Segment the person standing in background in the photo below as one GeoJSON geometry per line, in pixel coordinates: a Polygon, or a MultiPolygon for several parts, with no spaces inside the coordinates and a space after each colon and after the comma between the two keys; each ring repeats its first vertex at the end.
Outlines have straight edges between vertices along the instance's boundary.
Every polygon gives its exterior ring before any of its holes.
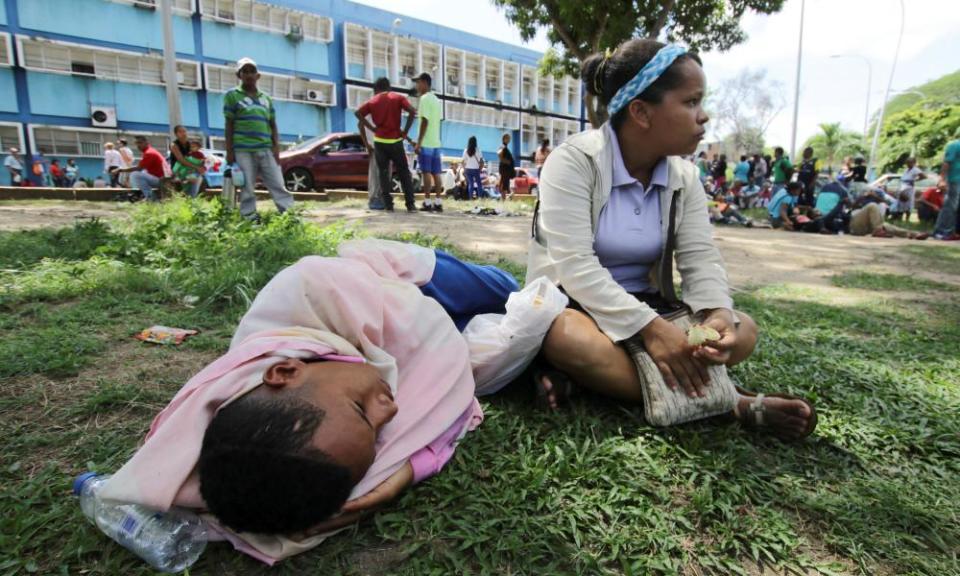
{"type": "Polygon", "coordinates": [[[10,177],[10,182],[12,186],[23,186],[23,165],[19,158],[19,150],[15,147],[11,147],[9,150],[9,154],[4,161],[4,165],[10,177]]]}
{"type": "Polygon", "coordinates": [[[502,145],[498,152],[499,165],[498,169],[499,175],[499,188],[501,201],[505,201],[508,196],[512,196],[510,192],[510,180],[515,177],[516,171],[514,159],[510,147],[511,136],[508,132],[502,135],[502,145]]]}
{"type": "Polygon", "coordinates": [[[481,177],[481,171],[484,165],[483,155],[479,149],[476,137],[471,135],[461,161],[465,171],[467,188],[466,193],[466,199],[471,200],[480,197],[483,187],[481,177]]]}
{"type": "Polygon", "coordinates": [[[898,195],[897,207],[899,212],[905,216],[905,220],[909,222],[916,198],[915,184],[917,180],[926,178],[926,176],[916,165],[916,158],[908,158],[906,162],[906,169],[901,176],[902,187],[898,195]]]}
{"type": "MultiPolygon", "coordinates": [[[[134,155],[128,144],[127,140],[123,138],[119,138],[117,144],[117,148],[122,160],[122,168],[128,168],[134,165],[134,155]]],[[[130,187],[130,173],[122,173],[120,177],[120,184],[124,187],[130,187]]]]}
{"type": "Polygon", "coordinates": [[[812,147],[806,147],[803,151],[802,159],[798,168],[797,179],[803,186],[797,205],[806,206],[815,206],[815,192],[817,175],[819,171],[817,158],[814,157],[814,151],[812,147]]]}
{"type": "Polygon", "coordinates": [[[391,188],[390,162],[398,173],[405,200],[407,212],[416,212],[412,178],[403,142],[407,138],[417,113],[406,97],[392,92],[389,79],[381,77],[374,82],[374,96],[357,109],[354,114],[362,126],[374,132],[374,144],[380,184],[386,210],[391,213],[394,209],[391,188]],[[408,114],[404,129],[400,128],[402,114],[405,110],[408,114]],[[366,119],[368,113],[373,122],[366,119]]]}
{"type": "MultiPolygon", "coordinates": [[[[374,145],[374,133],[361,122],[358,122],[358,131],[364,146],[368,154],[368,209],[373,210],[385,210],[385,204],[380,186],[379,173],[374,145]]],[[[368,114],[364,119],[368,122],[372,122],[372,117],[368,114]]]]}
{"type": "Polygon", "coordinates": [[[77,181],[79,177],[78,167],[75,162],[71,157],[67,162],[64,168],[66,182],[69,187],[73,187],[77,181]]]}
{"type": "Polygon", "coordinates": [[[225,120],[226,158],[228,165],[236,163],[244,175],[244,185],[241,195],[240,212],[243,217],[258,223],[260,218],[256,208],[255,186],[258,176],[268,189],[279,212],[284,212],[294,206],[294,198],[285,188],[279,162],[280,145],[274,106],[271,98],[256,87],[260,76],[255,61],[245,56],[237,62],[236,72],[241,84],[224,95],[223,111],[225,120]]]}
{"type": "Polygon", "coordinates": [[[119,185],[120,174],[125,174],[128,172],[121,172],[121,170],[127,170],[131,166],[124,166],[122,158],[119,152],[115,149],[115,145],[111,142],[104,143],[104,172],[108,175],[111,188],[119,185]]]}
{"type": "Polygon", "coordinates": [[[441,130],[442,106],[437,96],[432,90],[432,77],[427,73],[423,73],[412,79],[415,83],[419,101],[417,113],[420,119],[417,142],[414,147],[423,179],[424,204],[419,210],[442,212],[442,202],[443,188],[442,183],[441,130]],[[430,200],[431,189],[435,195],[435,200],[430,200]]]}
{"type": "Polygon", "coordinates": [[[538,177],[547,158],[551,152],[550,143],[550,139],[544,139],[541,143],[540,147],[537,148],[534,155],[534,160],[538,177]]]}
{"type": "Polygon", "coordinates": [[[940,180],[946,185],[947,191],[946,197],[937,219],[933,238],[949,241],[955,241],[960,240],[960,235],[956,230],[958,206],[960,202],[960,130],[958,130],[954,140],[947,144],[941,169],[940,180]]]}

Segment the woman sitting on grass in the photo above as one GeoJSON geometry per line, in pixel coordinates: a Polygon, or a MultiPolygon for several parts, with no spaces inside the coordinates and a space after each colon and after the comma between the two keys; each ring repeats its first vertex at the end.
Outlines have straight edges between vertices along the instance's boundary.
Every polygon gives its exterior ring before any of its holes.
{"type": "MultiPolygon", "coordinates": [[[[699,57],[680,48],[646,39],[634,39],[604,55],[596,54],[584,62],[581,75],[587,89],[607,107],[611,119],[601,127],[570,137],[549,156],[542,172],[540,203],[529,254],[527,282],[543,275],[558,283],[572,299],[571,306],[555,322],[544,343],[544,356],[554,369],[538,374],[537,382],[553,407],[562,397],[569,379],[595,392],[631,402],[643,401],[637,368],[621,342],[637,334],[670,387],[697,399],[709,385],[708,364],[734,365],[749,358],[757,341],[757,325],[746,313],[734,312],[722,259],[712,240],[704,190],[695,166],[681,157],[693,153],[703,136],[708,118],[701,105],[707,88],[699,57]],[[675,202],[676,262],[681,275],[683,302],[721,337],[701,347],[690,347],[683,331],[659,316],[674,306],[663,296],[662,283],[673,280],[658,274],[667,259],[663,259],[672,205],[675,202]]],[[[815,410],[808,401],[785,395],[759,397],[741,389],[734,415],[745,425],[763,429],[784,440],[796,440],[811,434],[816,424],[815,410]]]]}

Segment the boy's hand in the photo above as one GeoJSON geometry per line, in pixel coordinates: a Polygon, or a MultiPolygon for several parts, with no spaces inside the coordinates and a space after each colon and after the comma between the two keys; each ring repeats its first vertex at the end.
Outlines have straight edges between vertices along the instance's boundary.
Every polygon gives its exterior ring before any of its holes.
{"type": "Polygon", "coordinates": [[[412,484],[414,473],[411,463],[407,462],[396,472],[371,491],[363,496],[345,503],[341,510],[343,513],[364,512],[372,511],[396,498],[401,492],[412,484]]]}
{"type": "Polygon", "coordinates": [[[295,540],[301,540],[345,527],[358,521],[368,514],[397,497],[407,487],[413,483],[413,468],[408,461],[400,469],[370,492],[354,500],[346,502],[342,508],[339,515],[314,526],[302,532],[292,534],[291,538],[295,540]]]}

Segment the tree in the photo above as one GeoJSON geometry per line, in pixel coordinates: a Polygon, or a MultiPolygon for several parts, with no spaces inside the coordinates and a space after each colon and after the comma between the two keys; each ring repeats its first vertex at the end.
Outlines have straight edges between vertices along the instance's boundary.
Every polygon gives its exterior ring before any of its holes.
{"type": "MultiPolygon", "coordinates": [[[[508,20],[516,26],[525,42],[531,40],[541,28],[547,28],[547,36],[553,48],[541,63],[541,71],[556,75],[566,74],[577,76],[580,63],[593,53],[612,48],[633,37],[658,38],[662,36],[671,42],[679,41],[698,51],[719,50],[723,51],[747,39],[739,24],[741,17],[749,10],[759,13],[770,14],[781,10],[784,0],[492,0],[496,6],[503,9],[508,20]]],[[[588,95],[585,105],[592,125],[599,126],[606,118],[606,110],[588,95]]]]}
{"type": "Polygon", "coordinates": [[[920,165],[935,169],[939,168],[945,146],[960,132],[960,105],[946,106],[934,109],[926,108],[918,104],[911,108],[894,115],[885,120],[881,134],[877,165],[884,171],[896,170],[902,166],[907,157],[916,157],[920,165]]]}
{"type": "Polygon", "coordinates": [[[722,82],[716,91],[709,96],[707,106],[714,121],[715,131],[724,132],[736,151],[749,153],[763,150],[764,135],[770,124],[786,104],[781,83],[766,80],[766,71],[762,70],[751,71],[747,69],[742,71],[735,77],[722,82]]]}
{"type": "Polygon", "coordinates": [[[823,123],[819,125],[821,132],[809,138],[804,144],[804,148],[809,147],[813,148],[818,158],[825,163],[830,173],[832,173],[838,159],[848,156],[865,155],[867,148],[861,133],[842,129],[839,122],[836,123],[823,123]]]}

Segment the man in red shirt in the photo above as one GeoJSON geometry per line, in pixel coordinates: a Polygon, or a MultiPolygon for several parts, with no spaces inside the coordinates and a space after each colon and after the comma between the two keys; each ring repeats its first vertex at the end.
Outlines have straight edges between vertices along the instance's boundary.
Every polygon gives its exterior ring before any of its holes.
{"type": "Polygon", "coordinates": [[[374,133],[374,150],[384,203],[387,211],[393,211],[393,199],[391,194],[390,161],[398,172],[408,212],[416,212],[412,178],[402,141],[409,139],[408,133],[416,117],[416,111],[406,97],[390,91],[390,81],[382,76],[374,84],[374,96],[355,111],[361,133],[365,127],[374,133]],[[409,113],[404,128],[400,129],[402,111],[409,113]],[[372,117],[373,123],[366,119],[368,114],[372,117]]]}
{"type": "Polygon", "coordinates": [[[919,219],[923,222],[935,222],[944,203],[945,191],[943,187],[931,187],[924,190],[917,205],[919,219]]]}
{"type": "Polygon", "coordinates": [[[160,153],[152,147],[145,136],[139,135],[136,139],[136,145],[141,153],[141,159],[138,165],[115,170],[116,173],[132,172],[130,180],[132,186],[140,189],[145,199],[153,201],[159,201],[159,195],[153,195],[153,188],[159,188],[160,180],[165,174],[164,165],[166,161],[160,153]]]}

